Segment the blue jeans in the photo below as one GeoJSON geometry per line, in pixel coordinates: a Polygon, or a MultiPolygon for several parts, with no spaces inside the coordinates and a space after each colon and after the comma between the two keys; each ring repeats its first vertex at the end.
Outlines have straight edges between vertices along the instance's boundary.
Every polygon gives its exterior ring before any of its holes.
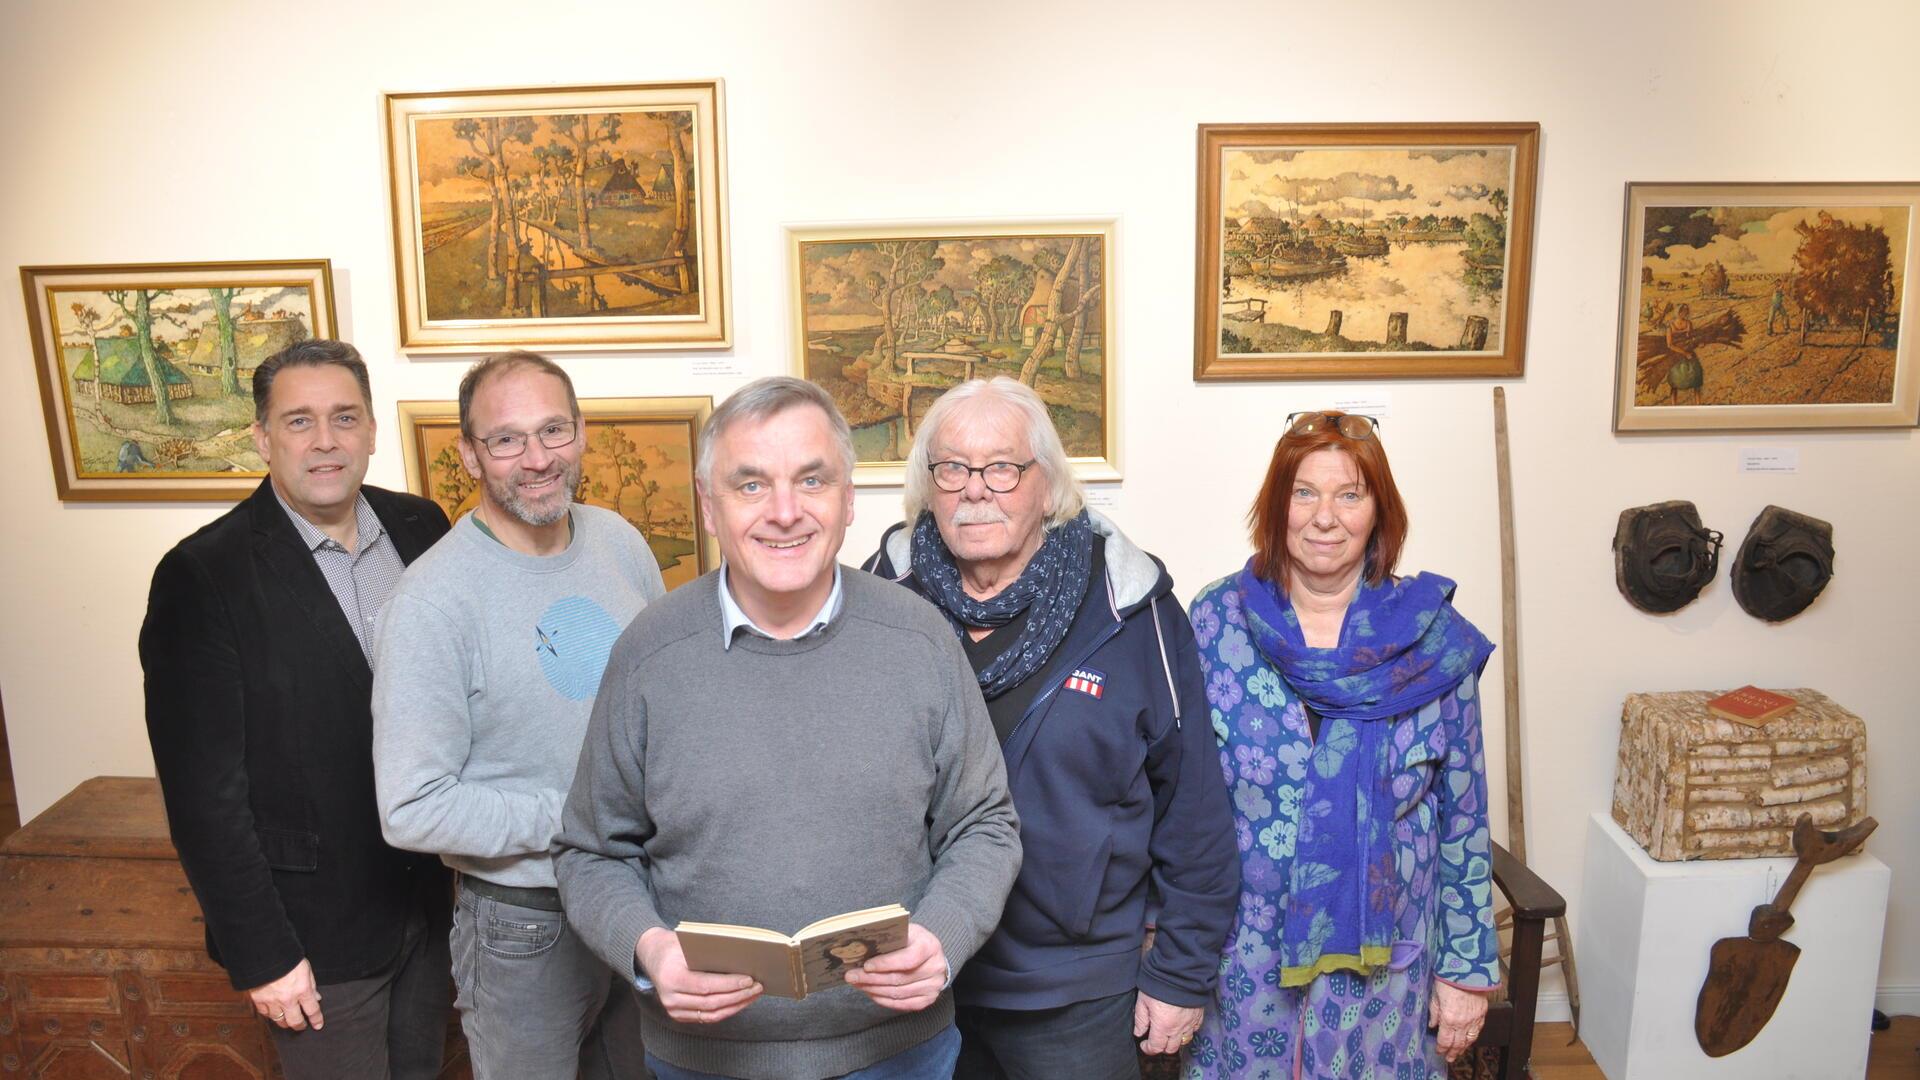
{"type": "MultiPolygon", "coordinates": [[[[924,1042],[881,1061],[842,1076],[834,1080],[951,1080],[960,1049],[960,1036],[956,1027],[951,1026],[924,1042]]],[[[649,1052],[645,1060],[657,1080],[727,1080],[712,1074],[684,1070],[662,1061],[649,1052]]]]}

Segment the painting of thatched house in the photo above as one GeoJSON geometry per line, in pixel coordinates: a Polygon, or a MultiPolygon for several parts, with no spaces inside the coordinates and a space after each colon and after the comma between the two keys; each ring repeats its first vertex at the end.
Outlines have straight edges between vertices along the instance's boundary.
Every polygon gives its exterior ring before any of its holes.
{"type": "MultiPolygon", "coordinates": [[[[141,353],[139,340],[131,335],[95,338],[92,346],[68,346],[67,355],[72,366],[74,386],[81,392],[121,404],[152,404],[155,400],[155,394],[141,353]]],[[[193,398],[195,390],[190,380],[171,360],[172,350],[163,343],[155,343],[156,364],[170,400],[193,398]]]]}
{"type": "Polygon", "coordinates": [[[328,262],[320,260],[22,267],[50,456],[62,500],[236,499],[253,490],[267,470],[250,434],[255,412],[251,378],[263,360],[297,342],[337,335],[328,262]]]}
{"type": "Polygon", "coordinates": [[[497,346],[565,349],[726,347],[730,342],[724,214],[722,89],[717,81],[684,82],[387,94],[389,161],[403,350],[464,354],[497,346]]]}
{"type": "MultiPolygon", "coordinates": [[[[262,361],[287,347],[311,337],[304,321],[296,315],[276,311],[274,316],[248,318],[244,315],[234,323],[235,358],[239,378],[250,386],[253,371],[262,361]]],[[[222,369],[219,334],[208,332],[199,335],[184,362],[185,368],[197,374],[217,377],[222,369]]]]}
{"type": "Polygon", "coordinates": [[[589,208],[631,207],[646,204],[647,195],[625,159],[614,159],[607,163],[590,168],[585,172],[589,208]]]}

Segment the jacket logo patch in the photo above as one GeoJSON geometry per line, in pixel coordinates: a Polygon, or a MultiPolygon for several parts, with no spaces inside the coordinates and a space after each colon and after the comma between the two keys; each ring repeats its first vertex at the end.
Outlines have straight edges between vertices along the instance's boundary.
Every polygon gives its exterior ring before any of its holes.
{"type": "Polygon", "coordinates": [[[1074,670],[1064,683],[1064,688],[1086,694],[1097,699],[1103,697],[1105,674],[1089,668],[1080,668],[1074,670]]]}

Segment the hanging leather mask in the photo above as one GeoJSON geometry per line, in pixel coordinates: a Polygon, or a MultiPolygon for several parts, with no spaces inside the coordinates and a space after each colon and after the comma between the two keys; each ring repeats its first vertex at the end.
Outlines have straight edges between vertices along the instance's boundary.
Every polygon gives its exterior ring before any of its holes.
{"type": "Polygon", "coordinates": [[[1613,543],[1617,587],[1634,607],[1650,613],[1662,614],[1676,611],[1694,600],[1716,573],[1723,534],[1705,528],[1693,503],[1676,500],[1622,510],[1613,543]]]}
{"type": "Polygon", "coordinates": [[[1735,599],[1746,613],[1768,622],[1784,621],[1800,613],[1822,592],[1834,573],[1831,523],[1770,504],[1756,518],[1739,550],[1730,575],[1735,599]]]}

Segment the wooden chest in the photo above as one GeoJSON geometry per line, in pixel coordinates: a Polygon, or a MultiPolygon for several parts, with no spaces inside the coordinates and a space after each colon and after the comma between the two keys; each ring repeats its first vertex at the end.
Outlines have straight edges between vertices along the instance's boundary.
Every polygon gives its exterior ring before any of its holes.
{"type": "Polygon", "coordinates": [[[201,914],[169,841],[156,780],[103,777],[86,781],[0,845],[0,1078],[257,1077],[277,1075],[267,1037],[245,997],[230,988],[224,971],[205,956],[201,914]]]}
{"type": "Polygon", "coordinates": [[[1867,815],[1866,740],[1863,721],[1815,690],[1777,690],[1799,702],[1792,711],[1757,728],[1716,717],[1706,707],[1716,690],[1629,694],[1623,710],[1612,817],[1658,861],[1793,856],[1791,832],[1798,815],[1808,813],[1821,828],[1834,829],[1856,822],[1867,815]]]}
{"type": "MultiPolygon", "coordinates": [[[[225,972],[205,955],[203,918],[170,842],[158,782],[149,778],[99,777],[86,781],[0,845],[0,1080],[238,1080],[281,1076],[268,1031],[243,994],[231,988],[225,972]]],[[[471,1075],[456,1024],[450,1034],[443,1080],[471,1075]]]]}

